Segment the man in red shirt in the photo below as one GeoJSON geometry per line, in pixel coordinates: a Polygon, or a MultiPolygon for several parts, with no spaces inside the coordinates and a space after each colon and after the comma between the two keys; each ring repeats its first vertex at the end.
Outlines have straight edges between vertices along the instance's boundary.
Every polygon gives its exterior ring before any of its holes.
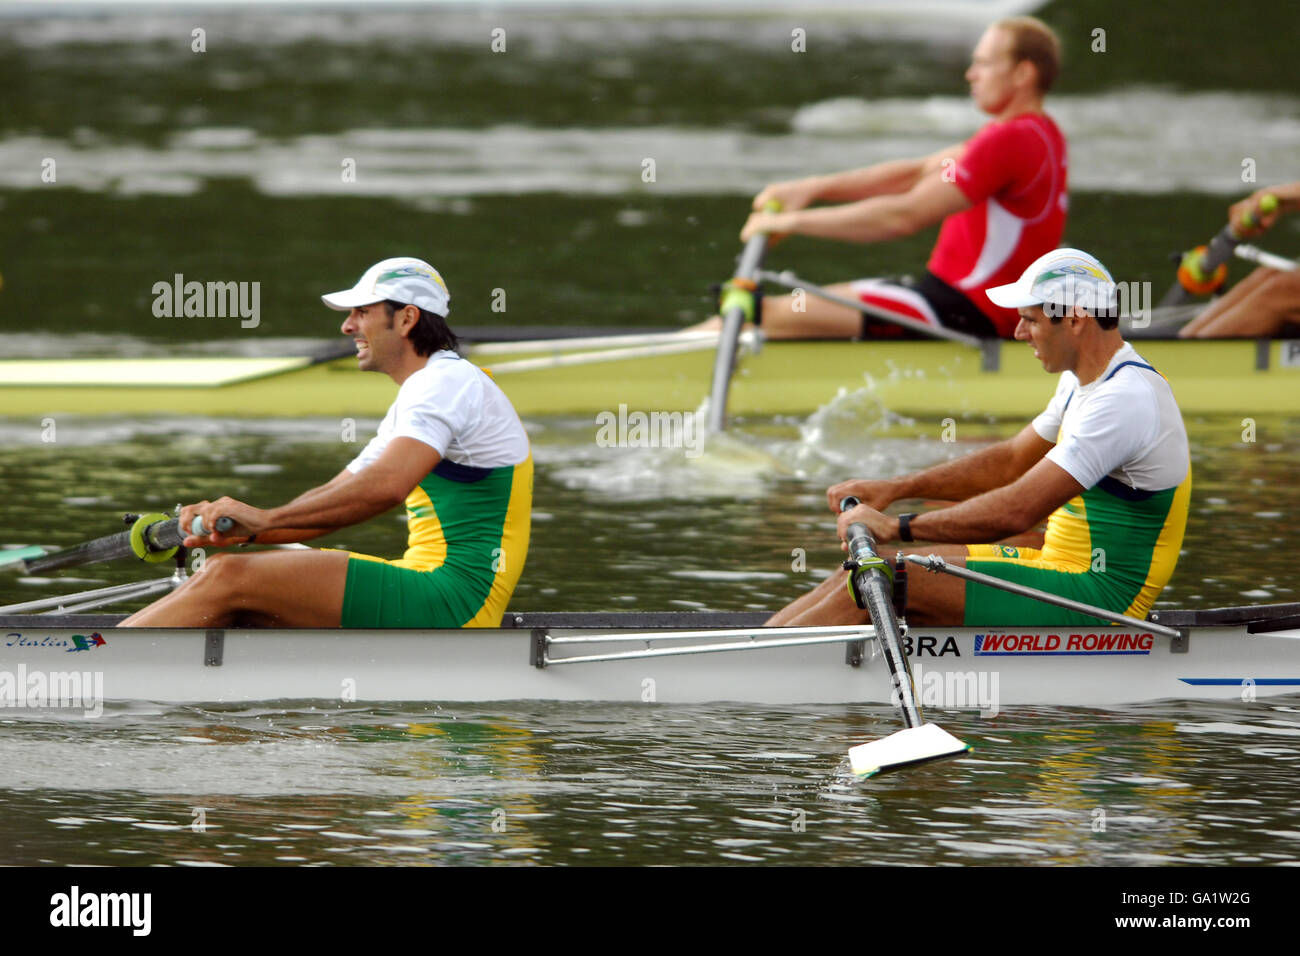
{"type": "MultiPolygon", "coordinates": [[[[920,158],[886,162],[862,169],[769,185],[753,201],[754,210],[740,234],[743,241],[758,233],[789,233],[859,242],[876,242],[905,237],[942,221],[940,234],[923,275],[917,281],[862,280],[830,286],[832,292],[878,309],[983,336],[1012,336],[1018,319],[1016,311],[996,306],[983,294],[988,288],[1013,282],[1034,259],[1057,247],[1063,233],[1067,208],[1065,139],[1043,108],[1044,97],[1060,70],[1059,42],[1049,27],[1033,17],[1017,17],[993,23],[978,41],[966,76],[975,104],[994,118],[966,142],[920,158]],[[762,212],[770,201],[780,202],[782,212],[762,212]],[[819,200],[839,205],[807,208],[819,200]]],[[[809,295],[802,303],[807,311],[794,311],[791,296],[765,298],[761,323],[768,338],[848,338],[887,333],[863,313],[809,295]]]]}

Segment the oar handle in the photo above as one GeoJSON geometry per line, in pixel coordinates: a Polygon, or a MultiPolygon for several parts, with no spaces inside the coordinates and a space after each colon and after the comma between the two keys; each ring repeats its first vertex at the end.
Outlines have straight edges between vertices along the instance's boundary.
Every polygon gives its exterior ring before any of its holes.
{"type": "MultiPolygon", "coordinates": [[[[220,516],[216,522],[216,531],[223,534],[227,533],[234,528],[235,524],[234,519],[228,516],[220,516]]],[[[195,516],[191,525],[191,533],[200,536],[207,536],[210,532],[206,529],[201,516],[195,516]]]]}
{"type": "MultiPolygon", "coordinates": [[[[885,572],[889,565],[876,554],[874,539],[866,525],[855,522],[848,527],[846,536],[850,557],[845,566],[849,573],[849,590],[856,605],[868,612],[876,632],[877,641],[884,655],[898,698],[898,702],[905,726],[909,728],[918,727],[924,723],[924,714],[916,697],[909,664],[902,646],[900,628],[894,611],[891,575],[885,572]]],[[[841,514],[861,503],[855,496],[847,496],[840,501],[841,514]]]]}
{"type": "MultiPolygon", "coordinates": [[[[1232,259],[1235,248],[1243,242],[1244,238],[1229,223],[1212,239],[1208,247],[1200,257],[1199,265],[1201,273],[1207,277],[1219,267],[1232,259]]],[[[1256,226],[1256,215],[1268,215],[1277,210],[1277,198],[1271,194],[1266,194],[1257,205],[1255,210],[1247,212],[1243,218],[1243,226],[1248,230],[1256,226]]]]}
{"type": "MultiPolygon", "coordinates": [[[[850,556],[856,557],[861,553],[871,556],[876,556],[876,544],[867,526],[856,521],[848,527],[846,539],[850,556]]],[[[855,496],[847,496],[839,502],[839,508],[841,513],[848,511],[859,505],[861,501],[855,496]]]]}
{"type": "Polygon", "coordinates": [[[1255,219],[1256,215],[1266,216],[1271,214],[1277,210],[1279,202],[1276,196],[1270,193],[1263,195],[1254,210],[1249,210],[1242,216],[1243,224],[1246,229],[1251,229],[1255,227],[1256,223],[1255,219]]]}
{"type": "MultiPolygon", "coordinates": [[[[1230,221],[1219,230],[1206,246],[1187,251],[1178,257],[1177,281],[1159,302],[1162,307],[1182,304],[1194,296],[1216,293],[1227,279],[1227,264],[1246,237],[1238,232],[1230,221]]],[[[1243,228],[1247,231],[1254,229],[1258,217],[1270,215],[1278,209],[1278,198],[1272,194],[1264,194],[1253,210],[1248,210],[1243,217],[1243,228]]]]}

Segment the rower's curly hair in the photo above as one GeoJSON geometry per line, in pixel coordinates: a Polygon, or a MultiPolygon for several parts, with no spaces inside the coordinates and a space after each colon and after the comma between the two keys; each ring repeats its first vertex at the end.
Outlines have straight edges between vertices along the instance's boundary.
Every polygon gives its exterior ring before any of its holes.
{"type": "MultiPolygon", "coordinates": [[[[456,351],[459,346],[458,338],[448,325],[446,317],[420,308],[418,321],[409,332],[408,337],[418,355],[426,356],[442,350],[456,351]]],[[[383,301],[391,329],[395,312],[409,305],[392,299],[383,301]]]]}

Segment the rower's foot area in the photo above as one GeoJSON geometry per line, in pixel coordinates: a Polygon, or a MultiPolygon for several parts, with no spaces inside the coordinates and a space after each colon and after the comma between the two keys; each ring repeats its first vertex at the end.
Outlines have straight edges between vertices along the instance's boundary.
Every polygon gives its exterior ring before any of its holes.
{"type": "MultiPolygon", "coordinates": [[[[721,332],[723,325],[722,317],[718,316],[714,316],[709,319],[697,324],[681,330],[687,333],[710,332],[716,333],[721,332]]],[[[742,332],[751,332],[755,327],[752,323],[746,322],[742,324],[742,332]]]]}
{"type": "Polygon", "coordinates": [[[694,332],[720,332],[722,328],[722,317],[716,315],[704,321],[688,327],[682,330],[689,333],[694,332]]]}

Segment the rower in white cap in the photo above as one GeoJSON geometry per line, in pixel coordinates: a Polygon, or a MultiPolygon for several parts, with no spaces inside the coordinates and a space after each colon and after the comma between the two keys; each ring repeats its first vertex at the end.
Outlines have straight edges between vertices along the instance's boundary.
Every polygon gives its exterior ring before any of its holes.
{"type": "MultiPolygon", "coordinates": [[[[1174,572],[1187,518],[1191,484],[1189,450],[1182,418],[1169,385],[1119,334],[1116,285],[1100,261],[1076,249],[1058,249],[1035,260],[1016,282],[987,290],[996,304],[1018,311],[1017,339],[1029,343],[1047,371],[1061,375],[1048,407],[1014,438],[923,471],[894,478],[849,480],[830,487],[827,493],[841,539],[854,521],[866,524],[878,543],[916,540],[949,544],[931,549],[948,563],[1132,616],[1143,617],[1174,572]],[[919,514],[887,515],[881,510],[900,499],[938,499],[960,503],[919,514]],[[840,501],[852,495],[863,503],[840,515],[840,501]],[[1047,518],[1046,535],[1030,533],[1047,518]]],[[[911,624],[990,626],[1098,625],[1094,617],[947,575],[914,574],[909,579],[908,619],[911,624]]],[[[844,574],[837,574],[775,614],[769,625],[864,623],[866,616],[847,593],[844,574]]]]}
{"type": "Polygon", "coordinates": [[[401,388],[374,438],[334,479],[277,508],[262,509],[228,497],[185,506],[180,525],[204,530],[186,539],[186,546],[220,547],[244,542],[281,543],[304,541],[365,520],[406,502],[409,547],[401,559],[389,560],[337,550],[280,550],[212,557],[182,587],[123,621],[123,626],[432,627],[497,626],[523,569],[530,533],[532,466],[529,440],[510,401],[485,373],[456,354],[457,338],[447,325],[450,295],[441,275],[425,261],[406,257],[383,260],[368,269],[353,288],[322,297],[328,307],[348,313],[341,330],[355,339],[360,369],[387,373],[401,388]],[[226,534],[215,530],[223,517],[236,523],[226,534]]]}

